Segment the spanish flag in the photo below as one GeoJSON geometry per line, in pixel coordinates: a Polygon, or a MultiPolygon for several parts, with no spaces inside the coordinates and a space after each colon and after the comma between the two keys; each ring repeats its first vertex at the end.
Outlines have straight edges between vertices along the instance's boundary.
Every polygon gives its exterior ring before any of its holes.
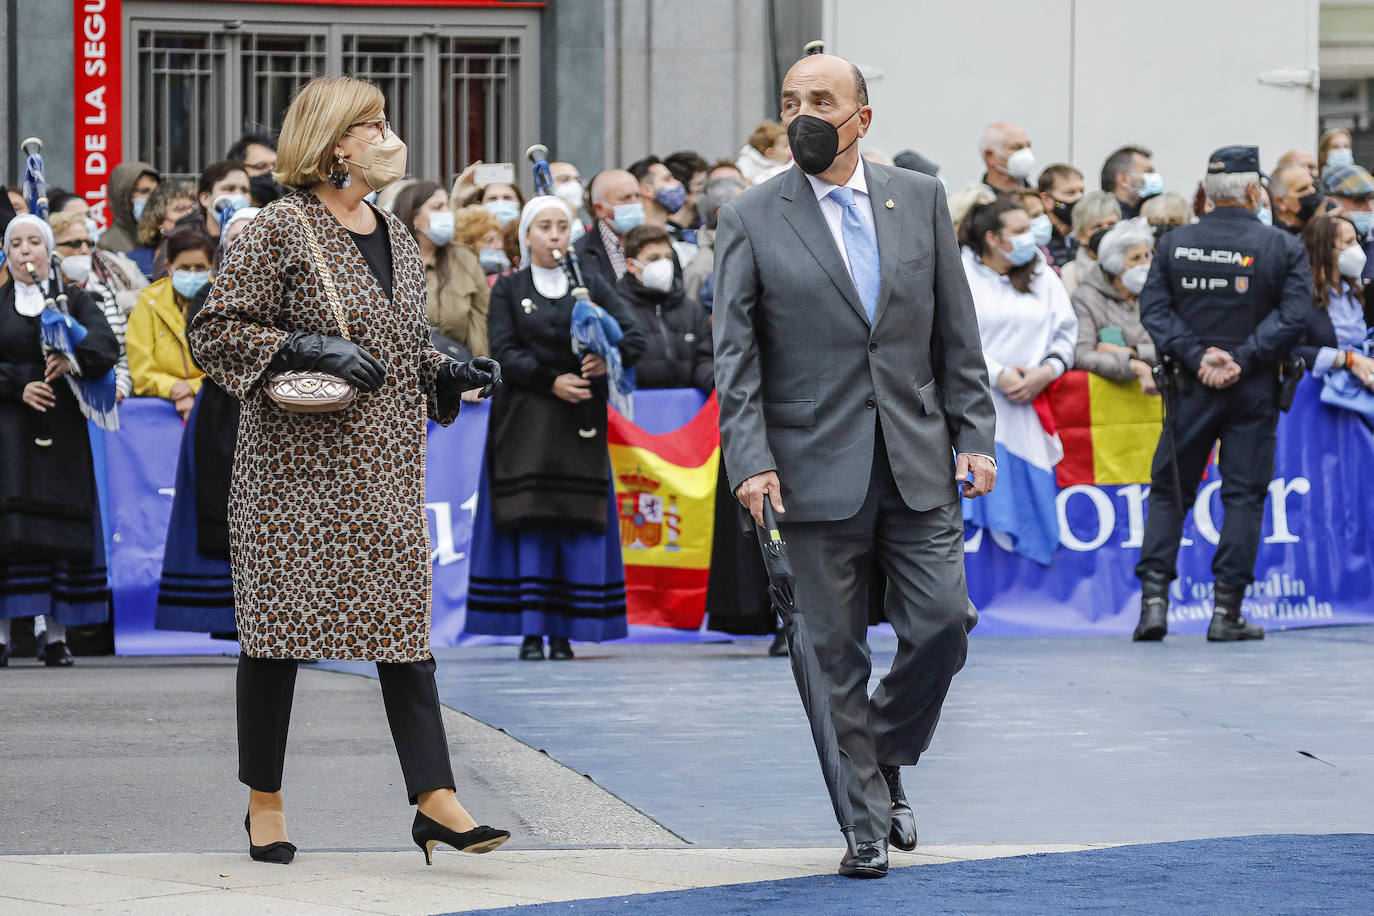
{"type": "Polygon", "coordinates": [[[720,453],[717,400],[714,392],[695,417],[680,429],[654,436],[613,410],[609,410],[608,443],[616,492],[626,581],[628,619],[631,624],[698,629],[704,617],[714,523],[714,503],[720,453]]]}
{"type": "Polygon", "coordinates": [[[1151,464],[1162,429],[1163,409],[1161,398],[1144,394],[1135,380],[1116,382],[1079,369],[1065,373],[1050,390],[1050,403],[1054,425],[1063,444],[1064,456],[1057,466],[1057,483],[1060,488],[1082,484],[1117,485],[1149,482],[1151,464]]]}

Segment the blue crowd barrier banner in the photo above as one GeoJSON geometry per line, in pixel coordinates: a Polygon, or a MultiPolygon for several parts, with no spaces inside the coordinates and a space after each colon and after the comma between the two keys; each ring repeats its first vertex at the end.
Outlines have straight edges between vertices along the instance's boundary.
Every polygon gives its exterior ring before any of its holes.
{"type": "MultiPolygon", "coordinates": [[[[1352,414],[1320,404],[1320,383],[1309,379],[1300,386],[1292,409],[1280,419],[1274,476],[1270,485],[1255,582],[1247,594],[1244,613],[1267,628],[1374,622],[1374,580],[1369,563],[1374,554],[1374,534],[1369,523],[1372,498],[1366,482],[1374,478],[1374,442],[1368,429],[1352,414]]],[[[1065,635],[1130,633],[1138,619],[1140,591],[1134,571],[1144,530],[1149,485],[1107,486],[1079,485],[1058,490],[1057,503],[1061,532],[1060,545],[1049,568],[1000,549],[986,531],[966,531],[966,562],[971,600],[981,609],[979,632],[985,635],[1065,635]]],[[[1170,632],[1203,633],[1211,617],[1211,562],[1224,518],[1220,498],[1221,480],[1213,465],[1201,487],[1197,506],[1188,518],[1171,593],[1170,632]]]]}
{"type": "MultiPolygon", "coordinates": [[[[1374,479],[1374,439],[1358,417],[1320,404],[1320,385],[1310,381],[1301,386],[1291,412],[1282,417],[1255,583],[1247,597],[1245,613],[1268,628],[1374,622],[1374,539],[1367,482],[1374,479]]],[[[1109,486],[1080,485],[1058,491],[1061,542],[1048,569],[1001,549],[985,531],[966,532],[966,559],[971,597],[982,613],[978,634],[1040,636],[1130,633],[1138,615],[1139,586],[1134,574],[1144,523],[1149,485],[1109,486]]],[[[168,401],[130,398],[121,406],[121,429],[104,437],[117,652],[121,654],[223,653],[235,647],[200,635],[154,630],[153,622],[165,535],[171,507],[181,424],[168,401]]],[[[471,536],[488,416],[486,405],[465,405],[456,423],[446,429],[431,424],[427,455],[427,506],[434,571],[433,643],[440,646],[462,644],[471,536]]],[[[1224,520],[1219,498],[1220,480],[1212,469],[1186,528],[1173,595],[1172,632],[1202,633],[1211,614],[1211,557],[1224,520]]],[[[636,419],[648,432],[661,433],[684,425],[700,409],[704,396],[694,390],[636,392],[636,419]]]]}

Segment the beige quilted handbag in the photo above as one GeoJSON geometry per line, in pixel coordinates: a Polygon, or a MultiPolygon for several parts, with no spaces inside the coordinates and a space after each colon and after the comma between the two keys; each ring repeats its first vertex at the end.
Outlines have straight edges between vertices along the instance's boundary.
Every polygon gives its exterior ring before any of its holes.
{"type": "MultiPolygon", "coordinates": [[[[357,392],[353,385],[331,374],[309,370],[293,370],[270,374],[266,382],[266,394],[283,410],[296,413],[323,413],[340,409],[352,403],[357,392]]],[[[293,204],[283,203],[284,207],[296,213],[305,228],[307,242],[315,269],[320,279],[344,339],[351,339],[347,325],[346,314],[316,236],[304,213],[293,204]]]]}

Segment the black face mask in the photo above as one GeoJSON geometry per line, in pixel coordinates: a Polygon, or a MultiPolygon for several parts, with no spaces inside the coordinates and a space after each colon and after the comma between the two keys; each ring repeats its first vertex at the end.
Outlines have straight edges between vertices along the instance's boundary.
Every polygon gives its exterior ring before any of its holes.
{"type": "Polygon", "coordinates": [[[1066,225],[1072,225],[1071,216],[1072,212],[1077,201],[1071,202],[1064,202],[1056,199],[1052,210],[1053,216],[1066,225]]]}
{"type": "Polygon", "coordinates": [[[1297,215],[1298,219],[1304,223],[1312,217],[1324,199],[1324,195],[1320,192],[1316,190],[1299,198],[1299,209],[1297,215]]]}
{"type": "MultiPolygon", "coordinates": [[[[839,138],[838,127],[820,118],[808,115],[798,115],[786,129],[794,161],[805,172],[812,175],[818,175],[830,168],[837,156],[854,145],[858,137],[842,150],[838,149],[839,138]]],[[[853,118],[860,109],[856,109],[851,115],[841,122],[841,126],[853,118]]]]}

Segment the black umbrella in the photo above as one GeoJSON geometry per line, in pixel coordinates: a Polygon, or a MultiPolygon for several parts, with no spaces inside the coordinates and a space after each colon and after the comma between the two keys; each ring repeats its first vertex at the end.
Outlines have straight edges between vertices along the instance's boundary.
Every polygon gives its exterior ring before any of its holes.
{"type": "Polygon", "coordinates": [[[808,628],[795,602],[795,574],[769,498],[766,494],[763,503],[764,528],[758,530],[759,542],[769,581],[769,591],[774,609],[779,615],[788,645],[792,669],[809,722],[821,769],[830,795],[836,818],[842,829],[850,855],[857,855],[854,820],[849,801],[848,786],[857,784],[852,763],[840,747],[831,717],[831,708],[825,680],[808,628]]]}

